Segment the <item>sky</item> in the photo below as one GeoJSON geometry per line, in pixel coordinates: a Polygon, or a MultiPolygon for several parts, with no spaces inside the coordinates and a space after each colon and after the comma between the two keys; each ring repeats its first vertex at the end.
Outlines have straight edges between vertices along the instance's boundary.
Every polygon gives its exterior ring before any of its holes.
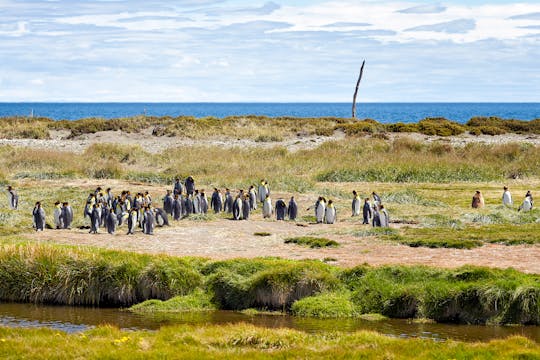
{"type": "Polygon", "coordinates": [[[469,1],[460,0],[436,2],[368,0],[260,0],[84,0],[0,0],[0,102],[351,102],[361,62],[367,60],[358,98],[364,102],[540,102],[540,1],[483,0],[469,1]]]}

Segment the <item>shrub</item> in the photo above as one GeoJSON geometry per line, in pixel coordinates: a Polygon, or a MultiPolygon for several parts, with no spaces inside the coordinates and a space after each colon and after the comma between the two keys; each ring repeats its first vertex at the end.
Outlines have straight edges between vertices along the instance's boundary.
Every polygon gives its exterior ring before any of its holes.
{"type": "Polygon", "coordinates": [[[460,123],[453,122],[443,118],[427,118],[418,122],[418,128],[420,132],[426,135],[449,136],[462,134],[466,131],[465,127],[459,124],[460,123]]]}

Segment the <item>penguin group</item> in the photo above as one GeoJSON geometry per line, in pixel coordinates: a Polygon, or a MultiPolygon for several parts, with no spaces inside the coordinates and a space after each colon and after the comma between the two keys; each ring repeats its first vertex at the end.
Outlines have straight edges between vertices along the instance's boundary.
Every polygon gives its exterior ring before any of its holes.
{"type": "MultiPolygon", "coordinates": [[[[171,189],[166,190],[161,207],[157,205],[148,191],[133,194],[128,189],[115,196],[110,188],[105,189],[98,187],[87,196],[83,214],[86,224],[83,228],[89,229],[89,233],[96,234],[103,228],[108,234],[115,234],[120,227],[126,226],[128,236],[140,231],[152,236],[156,227],[170,226],[169,218],[178,221],[197,214],[207,214],[210,210],[215,214],[223,213],[230,214],[233,220],[249,220],[252,212],[260,208],[264,219],[274,218],[278,221],[296,221],[298,217],[298,205],[293,195],[287,203],[281,196],[273,205],[269,184],[265,179],[261,180],[258,186],[250,185],[247,191],[241,189],[235,192],[226,187],[223,191],[215,187],[209,200],[204,190],[196,189],[194,177],[190,176],[183,181],[176,177],[171,189]]],[[[364,199],[364,205],[361,207],[361,199],[357,192],[353,190],[352,217],[363,215],[363,224],[371,224],[375,227],[389,227],[389,217],[379,195],[373,192],[373,206],[368,198],[364,199]]],[[[320,196],[312,207],[306,210],[313,209],[317,223],[332,224],[337,223],[337,210],[333,201],[320,196]]],[[[54,205],[54,229],[70,229],[74,218],[73,210],[68,202],[57,201],[54,205]]],[[[38,232],[45,228],[45,212],[41,202],[37,202],[33,211],[33,226],[38,232]]],[[[10,209],[18,209],[18,196],[14,188],[9,185],[8,190],[10,209]]]]}

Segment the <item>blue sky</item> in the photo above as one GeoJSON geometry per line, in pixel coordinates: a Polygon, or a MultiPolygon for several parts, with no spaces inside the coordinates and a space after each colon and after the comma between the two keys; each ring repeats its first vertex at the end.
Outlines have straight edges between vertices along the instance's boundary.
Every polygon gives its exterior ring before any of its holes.
{"type": "Polygon", "coordinates": [[[332,0],[255,1],[235,0],[134,0],[130,1],[114,0],[0,0],[0,101],[56,101],[225,102],[237,101],[280,102],[312,101],[317,102],[350,102],[360,64],[366,58],[367,64],[359,95],[360,101],[379,102],[457,101],[474,102],[540,102],[540,2],[499,0],[423,2],[418,1],[332,0]]]}

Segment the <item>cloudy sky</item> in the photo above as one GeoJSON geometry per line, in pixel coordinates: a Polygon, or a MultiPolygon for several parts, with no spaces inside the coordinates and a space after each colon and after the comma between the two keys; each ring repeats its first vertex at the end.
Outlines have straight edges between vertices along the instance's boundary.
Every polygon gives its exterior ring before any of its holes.
{"type": "Polygon", "coordinates": [[[0,101],[112,101],[155,102],[310,102],[350,102],[361,62],[365,58],[367,65],[359,96],[363,101],[382,102],[454,101],[477,102],[540,102],[540,0],[462,0],[434,2],[369,0],[169,0],[165,1],[151,0],[0,0],[0,101]]]}

